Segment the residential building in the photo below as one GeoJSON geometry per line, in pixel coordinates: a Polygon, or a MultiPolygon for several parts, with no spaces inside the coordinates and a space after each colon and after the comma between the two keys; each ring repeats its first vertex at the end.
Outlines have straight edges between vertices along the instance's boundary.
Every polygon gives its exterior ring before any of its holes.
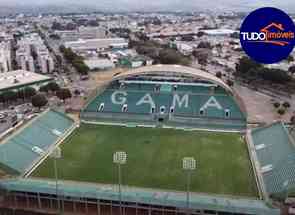
{"type": "Polygon", "coordinates": [[[50,54],[41,37],[37,34],[33,33],[34,34],[29,34],[24,37],[18,41],[18,49],[16,52],[16,59],[19,66],[22,70],[27,70],[33,72],[49,73],[53,71],[54,67],[54,62],[50,54]],[[37,63],[38,67],[35,66],[37,63]]]}
{"type": "Polygon", "coordinates": [[[11,70],[11,46],[10,42],[1,42],[0,45],[0,73],[5,72],[7,72],[11,70]]]}

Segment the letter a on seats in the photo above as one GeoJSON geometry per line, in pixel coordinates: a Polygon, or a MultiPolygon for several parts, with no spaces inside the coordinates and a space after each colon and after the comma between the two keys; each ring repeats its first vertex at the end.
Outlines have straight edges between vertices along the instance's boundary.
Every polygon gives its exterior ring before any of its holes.
{"type": "Polygon", "coordinates": [[[210,107],[216,108],[220,110],[224,109],[222,107],[218,102],[214,96],[211,96],[207,102],[203,105],[201,109],[208,109],[206,108],[210,107]]]}
{"type": "Polygon", "coordinates": [[[136,104],[137,106],[139,105],[146,104],[150,104],[151,107],[155,107],[155,104],[150,94],[147,94],[141,98],[136,104]]]}

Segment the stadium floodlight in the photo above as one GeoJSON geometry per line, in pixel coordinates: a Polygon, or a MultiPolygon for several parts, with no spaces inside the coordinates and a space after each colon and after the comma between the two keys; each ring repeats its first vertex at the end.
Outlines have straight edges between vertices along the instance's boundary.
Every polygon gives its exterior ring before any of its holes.
{"type": "Polygon", "coordinates": [[[187,171],[187,193],[186,197],[187,207],[187,214],[189,214],[189,210],[190,204],[189,206],[190,198],[190,186],[191,176],[191,172],[196,169],[196,160],[192,157],[184,157],[182,160],[182,165],[183,169],[187,171]]]}
{"type": "Polygon", "coordinates": [[[54,159],[54,169],[56,185],[56,196],[57,200],[58,212],[60,214],[62,214],[61,210],[60,199],[59,201],[58,185],[58,172],[57,163],[57,159],[60,159],[62,155],[61,150],[61,149],[58,145],[52,152],[50,155],[50,157],[54,159]]]}
{"type": "Polygon", "coordinates": [[[60,147],[56,147],[53,151],[50,156],[53,158],[58,159],[60,159],[62,155],[61,154],[61,148],[60,147]]]}
{"type": "Polygon", "coordinates": [[[121,165],[126,164],[127,160],[127,153],[122,151],[118,151],[113,154],[113,162],[118,165],[118,177],[119,197],[120,211],[120,215],[124,214],[122,212],[122,200],[121,183],[121,165]]]}
{"type": "Polygon", "coordinates": [[[125,164],[127,160],[127,153],[122,151],[117,151],[119,152],[115,152],[113,155],[113,162],[116,164],[125,164]]]}
{"type": "Polygon", "coordinates": [[[183,169],[186,170],[195,170],[196,168],[196,160],[192,157],[187,157],[183,158],[183,169]]]}
{"type": "Polygon", "coordinates": [[[289,193],[289,180],[285,180],[287,181],[284,181],[283,186],[285,189],[286,194],[285,199],[286,201],[288,199],[289,193]]]}

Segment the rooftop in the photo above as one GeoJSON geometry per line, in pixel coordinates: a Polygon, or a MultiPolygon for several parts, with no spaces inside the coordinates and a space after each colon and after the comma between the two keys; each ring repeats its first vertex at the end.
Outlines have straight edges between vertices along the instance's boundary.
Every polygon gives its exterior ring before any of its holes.
{"type": "Polygon", "coordinates": [[[13,89],[27,85],[31,85],[37,83],[44,82],[52,80],[52,78],[47,76],[36,73],[31,72],[23,70],[14,70],[16,71],[12,71],[4,73],[0,73],[0,91],[4,90],[13,89]]]}
{"type": "Polygon", "coordinates": [[[95,59],[90,59],[84,60],[84,62],[91,70],[94,69],[100,69],[111,68],[115,67],[114,63],[111,60],[107,59],[100,59],[96,58],[98,59],[93,58],[95,59]]]}
{"type": "Polygon", "coordinates": [[[225,35],[235,33],[236,31],[229,29],[212,29],[208,30],[203,30],[203,32],[209,35],[225,35]]]}
{"type": "Polygon", "coordinates": [[[228,91],[229,92],[233,92],[233,90],[225,83],[222,80],[211,74],[195,68],[177,65],[168,65],[157,64],[159,65],[146,66],[135,69],[116,75],[114,79],[122,79],[126,77],[142,74],[161,74],[170,72],[175,73],[197,77],[202,79],[207,80],[222,87],[228,91]]]}
{"type": "Polygon", "coordinates": [[[65,46],[69,48],[69,47],[73,49],[93,49],[108,48],[113,45],[116,44],[125,44],[127,43],[125,39],[123,38],[97,38],[93,39],[84,39],[86,40],[80,39],[76,41],[65,42],[65,46]]]}

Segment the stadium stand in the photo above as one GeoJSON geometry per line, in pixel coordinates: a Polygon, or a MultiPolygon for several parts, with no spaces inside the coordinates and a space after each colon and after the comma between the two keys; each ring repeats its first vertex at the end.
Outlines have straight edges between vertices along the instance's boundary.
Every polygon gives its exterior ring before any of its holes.
{"type": "Polygon", "coordinates": [[[32,166],[44,156],[49,148],[56,143],[61,138],[71,129],[74,124],[74,121],[68,117],[58,112],[52,110],[48,110],[36,118],[31,121],[20,130],[12,136],[8,138],[3,140],[0,146],[0,164],[3,169],[12,174],[22,174],[29,170],[32,166]]]}
{"type": "MultiPolygon", "coordinates": [[[[199,211],[195,214],[229,214],[252,215],[279,215],[280,213],[279,209],[270,208],[261,200],[238,198],[212,196],[203,194],[191,194],[190,201],[191,210],[199,211]]],[[[126,188],[122,194],[122,202],[128,202],[128,207],[138,207],[141,205],[147,205],[150,210],[157,207],[162,207],[177,208],[177,212],[179,212],[180,208],[186,208],[186,193],[162,192],[137,188],[126,188]]],[[[115,186],[111,187],[105,187],[89,184],[69,182],[64,182],[59,182],[59,187],[60,199],[77,199],[79,203],[84,200],[87,205],[91,203],[97,204],[98,202],[94,199],[99,199],[103,203],[109,201],[119,202],[119,195],[115,186]]],[[[51,198],[53,199],[56,194],[55,182],[51,181],[32,179],[13,179],[9,180],[4,180],[0,181],[0,187],[1,191],[10,191],[5,193],[26,196],[26,193],[30,193],[30,199],[40,197],[46,195],[47,200],[51,198]],[[35,193],[35,197],[31,196],[35,193]]]]}
{"type": "Polygon", "coordinates": [[[251,131],[252,140],[255,148],[255,152],[258,160],[257,168],[263,179],[267,193],[270,195],[282,193],[286,193],[288,189],[295,188],[295,149],[294,140],[290,135],[288,130],[282,122],[278,122],[269,126],[255,129],[251,131]]]}
{"type": "Polygon", "coordinates": [[[222,130],[242,130],[246,128],[247,115],[240,102],[234,95],[234,91],[230,88],[219,79],[209,74],[204,74],[200,70],[195,70],[188,77],[184,77],[185,71],[192,69],[187,67],[158,66],[154,66],[143,71],[133,71],[130,75],[115,77],[108,85],[104,91],[97,94],[85,107],[81,112],[81,119],[88,121],[113,121],[117,121],[120,119],[125,122],[131,123],[140,122],[141,120],[148,121],[155,124],[183,126],[188,123],[191,127],[198,127],[222,130]],[[196,80],[193,78],[196,74],[199,76],[196,80]],[[157,80],[152,80],[154,75],[157,80]],[[158,69],[157,73],[153,72],[158,69]]]}

